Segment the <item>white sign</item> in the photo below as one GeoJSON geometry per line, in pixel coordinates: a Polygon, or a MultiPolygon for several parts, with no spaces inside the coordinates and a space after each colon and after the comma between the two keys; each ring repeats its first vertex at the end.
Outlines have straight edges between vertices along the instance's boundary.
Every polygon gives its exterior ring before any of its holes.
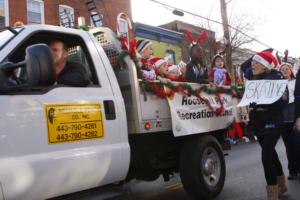
{"type": "Polygon", "coordinates": [[[253,81],[247,81],[246,84],[245,91],[242,99],[238,106],[239,107],[250,105],[250,103],[263,104],[271,104],[275,102],[280,98],[281,98],[286,89],[288,81],[286,80],[255,80],[253,81]]]}
{"type": "MultiPolygon", "coordinates": [[[[172,129],[175,136],[181,136],[208,132],[227,128],[233,121],[234,117],[234,111],[232,103],[232,98],[230,95],[222,94],[221,98],[224,104],[224,112],[220,116],[216,116],[213,111],[211,111],[203,101],[194,96],[189,97],[185,95],[178,93],[174,93],[174,95],[167,97],[170,108],[172,121],[172,129]]],[[[209,95],[205,93],[201,93],[201,96],[209,100],[210,103],[214,109],[220,108],[220,104],[216,102],[215,95],[209,95]]]]}
{"type": "Polygon", "coordinates": [[[288,85],[289,95],[289,103],[293,103],[294,101],[294,93],[296,80],[294,79],[295,80],[288,81],[288,85]]]}

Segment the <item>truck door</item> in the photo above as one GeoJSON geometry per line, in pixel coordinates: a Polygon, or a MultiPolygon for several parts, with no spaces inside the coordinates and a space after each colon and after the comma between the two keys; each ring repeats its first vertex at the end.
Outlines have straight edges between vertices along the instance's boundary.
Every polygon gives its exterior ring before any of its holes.
{"type": "MultiPolygon", "coordinates": [[[[25,38],[17,48],[7,56],[7,61],[18,62],[24,58],[27,45],[38,43],[47,43],[58,38],[66,44],[69,53],[68,60],[79,63],[85,67],[89,74],[91,82],[87,87],[76,87],[61,85],[55,85],[51,87],[32,88],[7,95],[0,94],[1,107],[0,112],[0,179],[6,199],[43,199],[87,189],[123,180],[126,176],[129,166],[129,147],[126,135],[127,133],[126,118],[123,101],[116,98],[102,61],[93,45],[89,45],[90,39],[87,33],[83,32],[64,29],[59,34],[52,26],[45,31],[38,30],[33,34],[25,30],[18,37],[25,38]]],[[[15,74],[21,81],[26,80],[20,71],[15,74]]]]}

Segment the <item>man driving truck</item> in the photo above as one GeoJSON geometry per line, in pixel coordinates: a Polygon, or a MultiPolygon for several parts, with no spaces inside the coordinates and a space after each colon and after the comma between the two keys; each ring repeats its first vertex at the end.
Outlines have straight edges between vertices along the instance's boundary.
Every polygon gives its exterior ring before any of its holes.
{"type": "Polygon", "coordinates": [[[85,87],[91,83],[90,79],[87,72],[83,65],[79,64],[81,63],[71,62],[67,61],[68,54],[68,50],[66,44],[61,40],[57,39],[50,42],[49,46],[51,50],[53,56],[56,73],[56,80],[58,84],[61,84],[69,86],[80,87],[85,87]]]}

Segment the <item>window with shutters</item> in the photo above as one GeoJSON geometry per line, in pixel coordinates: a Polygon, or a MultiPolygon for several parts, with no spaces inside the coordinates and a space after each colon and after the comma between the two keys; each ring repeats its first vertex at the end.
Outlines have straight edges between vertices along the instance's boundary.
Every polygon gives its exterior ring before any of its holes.
{"type": "Polygon", "coordinates": [[[0,0],[0,29],[1,31],[4,27],[9,25],[8,9],[8,0],[0,0]]]}
{"type": "Polygon", "coordinates": [[[28,24],[44,24],[44,2],[41,0],[27,0],[27,18],[28,24]]]}
{"type": "Polygon", "coordinates": [[[72,28],[75,27],[74,20],[74,8],[71,7],[66,5],[59,5],[59,14],[60,22],[60,26],[72,28]]]}

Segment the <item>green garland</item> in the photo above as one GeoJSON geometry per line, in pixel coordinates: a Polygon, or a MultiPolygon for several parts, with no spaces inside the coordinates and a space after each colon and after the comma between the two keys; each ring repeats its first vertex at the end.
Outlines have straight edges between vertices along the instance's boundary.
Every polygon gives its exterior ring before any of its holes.
{"type": "MultiPolygon", "coordinates": [[[[142,72],[138,62],[136,55],[132,60],[134,61],[136,67],[137,73],[138,78],[141,79],[140,85],[143,91],[149,92],[156,95],[162,99],[167,97],[171,97],[176,92],[189,96],[194,96],[205,103],[210,110],[216,114],[217,117],[224,113],[224,105],[221,99],[220,94],[228,94],[236,98],[242,98],[244,90],[244,87],[231,86],[230,88],[212,86],[208,85],[202,85],[195,89],[187,83],[177,83],[175,84],[171,82],[165,82],[167,83],[159,82],[151,82],[143,78],[142,72]],[[209,101],[201,96],[202,91],[210,95],[215,95],[216,100],[220,105],[218,109],[213,108],[209,101]],[[165,87],[170,89],[169,93],[165,93],[164,87],[165,87]]],[[[117,65],[120,70],[126,68],[125,57],[130,55],[129,51],[123,50],[119,55],[117,59],[117,65]]]]}
{"type": "MultiPolygon", "coordinates": [[[[117,60],[117,65],[119,70],[126,69],[125,57],[127,56],[130,57],[129,51],[126,51],[124,50],[118,55],[117,60]]],[[[142,80],[143,76],[138,63],[138,59],[135,55],[135,59],[134,57],[133,61],[136,67],[137,71],[137,75],[140,80],[141,78],[142,80]]]]}
{"type": "MultiPolygon", "coordinates": [[[[142,90],[155,94],[162,99],[170,96],[176,92],[189,96],[194,96],[203,101],[208,107],[212,111],[219,117],[224,111],[224,105],[221,99],[220,94],[228,94],[236,98],[242,98],[244,90],[244,87],[231,86],[230,88],[218,87],[214,86],[202,85],[196,89],[194,89],[187,83],[177,83],[175,84],[171,82],[164,83],[162,82],[151,82],[144,79],[142,73],[141,69],[139,65],[136,55],[133,59],[135,64],[138,78],[143,80],[140,83],[142,90]],[[200,93],[204,92],[210,95],[215,95],[216,99],[220,104],[220,108],[214,109],[210,103],[207,99],[202,97],[200,93]],[[166,94],[164,88],[165,87],[171,89],[171,94],[166,94]]],[[[120,70],[126,68],[125,57],[128,56],[130,57],[129,51],[123,50],[119,55],[117,59],[117,64],[120,70]]]]}
{"type": "MultiPolygon", "coordinates": [[[[187,92],[188,95],[193,95],[198,94],[202,92],[204,92],[211,95],[216,94],[228,94],[233,96],[234,97],[238,98],[242,98],[244,91],[245,88],[242,86],[232,86],[229,88],[219,87],[213,86],[203,85],[198,88],[194,90],[188,83],[182,83],[176,84],[176,85],[171,82],[166,83],[158,82],[151,82],[151,84],[156,84],[157,89],[158,88],[162,88],[165,86],[175,91],[178,91],[178,88],[184,88],[187,92]]],[[[140,84],[144,87],[147,92],[151,92],[151,93],[155,92],[147,80],[143,79],[141,68],[139,66],[137,57],[134,57],[133,61],[134,61],[136,67],[138,78],[143,80],[140,84]]],[[[129,52],[125,50],[123,50],[119,55],[117,59],[117,65],[119,68],[121,70],[126,68],[125,57],[128,56],[130,57],[129,52]]]]}
{"type": "Polygon", "coordinates": [[[118,69],[119,69],[121,70],[126,68],[125,57],[128,56],[129,56],[129,52],[127,51],[123,51],[118,55],[117,59],[117,63],[118,69]]]}
{"type": "Polygon", "coordinates": [[[77,29],[80,29],[84,31],[89,31],[89,28],[85,25],[81,25],[77,27],[79,28],[77,29]]]}
{"type": "MultiPolygon", "coordinates": [[[[188,95],[195,95],[204,92],[211,95],[220,94],[228,94],[234,97],[238,98],[242,98],[244,90],[244,87],[231,86],[230,88],[218,87],[203,85],[197,88],[198,89],[194,89],[187,83],[181,83],[175,84],[171,82],[166,83],[158,82],[151,82],[151,84],[156,84],[158,89],[159,88],[163,88],[165,86],[171,89],[176,92],[182,88],[186,91],[188,95]]],[[[151,86],[150,87],[150,82],[146,80],[142,80],[141,84],[145,87],[146,91],[151,93],[155,92],[151,86]]]]}

